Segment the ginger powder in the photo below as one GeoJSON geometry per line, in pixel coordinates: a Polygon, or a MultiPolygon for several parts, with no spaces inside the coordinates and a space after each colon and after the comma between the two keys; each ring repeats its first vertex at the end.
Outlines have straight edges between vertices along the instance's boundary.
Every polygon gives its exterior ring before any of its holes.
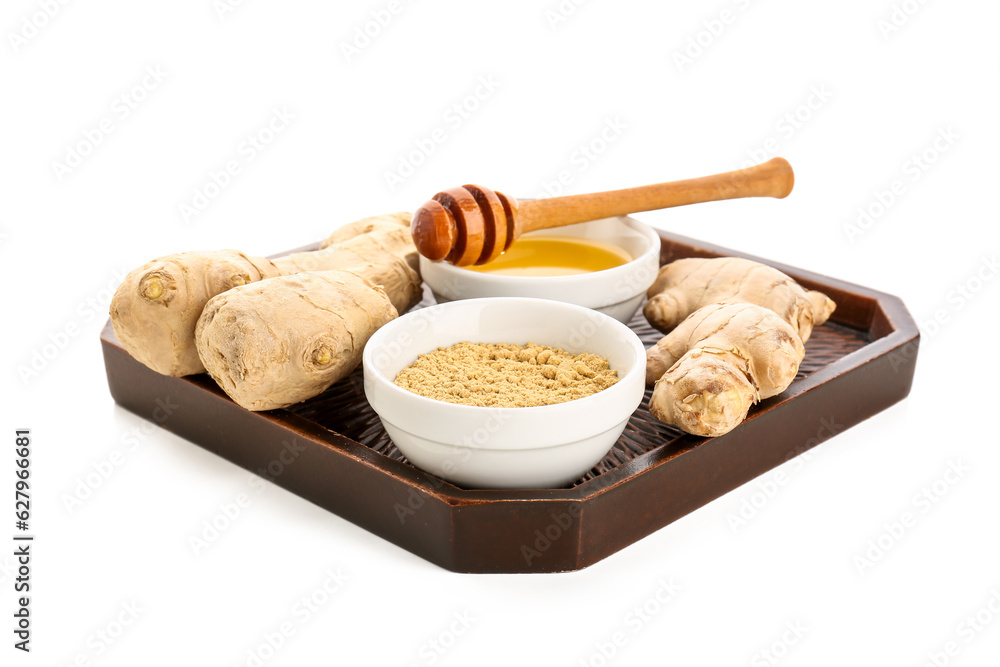
{"type": "Polygon", "coordinates": [[[604,357],[590,353],[570,354],[561,349],[529,343],[523,346],[515,344],[461,342],[448,347],[441,347],[421,356],[396,376],[395,384],[416,394],[445,402],[484,407],[531,407],[561,403],[594,394],[618,382],[617,373],[604,357]]]}

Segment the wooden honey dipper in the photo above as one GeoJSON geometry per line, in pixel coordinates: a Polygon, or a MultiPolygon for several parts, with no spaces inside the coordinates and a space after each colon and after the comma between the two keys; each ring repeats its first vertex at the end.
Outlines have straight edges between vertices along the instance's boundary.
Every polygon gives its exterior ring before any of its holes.
{"type": "Polygon", "coordinates": [[[441,191],[415,212],[412,219],[411,231],[417,250],[430,260],[444,260],[458,266],[481,265],[494,260],[525,232],[558,227],[598,219],[696,203],[750,197],[765,197],[785,198],[793,189],[794,177],[790,164],[783,158],[774,158],[769,161],[750,168],[703,177],[599,193],[565,196],[527,201],[520,204],[513,198],[480,186],[468,185],[441,191]]]}

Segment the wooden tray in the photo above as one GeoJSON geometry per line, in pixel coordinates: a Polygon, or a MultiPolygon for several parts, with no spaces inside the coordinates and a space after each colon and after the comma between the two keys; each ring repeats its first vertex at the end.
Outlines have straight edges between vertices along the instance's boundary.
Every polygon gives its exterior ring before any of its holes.
{"type": "MultiPolygon", "coordinates": [[[[845,429],[896,403],[909,393],[917,356],[918,330],[902,302],[896,297],[750,256],[778,268],[809,288],[822,290],[839,304],[831,321],[815,329],[797,379],[785,392],[754,407],[745,423],[725,436],[709,439],[688,435],[651,418],[643,402],[618,442],[597,467],[566,488],[539,490],[484,490],[460,488],[411,466],[388,438],[364,396],[361,369],[320,396],[286,410],[253,413],[234,404],[206,374],[175,379],[152,372],[122,349],[108,322],[101,335],[109,387],[114,400],[122,406],[436,564],[457,572],[551,572],[576,570],[595,563],[845,429]],[[159,408],[167,401],[178,406],[167,419],[159,408]]],[[[661,264],[685,257],[749,256],[662,232],[661,264]]],[[[640,311],[630,325],[649,346],[661,336],[647,325],[640,311]]],[[[434,303],[428,294],[417,308],[434,303]]]]}

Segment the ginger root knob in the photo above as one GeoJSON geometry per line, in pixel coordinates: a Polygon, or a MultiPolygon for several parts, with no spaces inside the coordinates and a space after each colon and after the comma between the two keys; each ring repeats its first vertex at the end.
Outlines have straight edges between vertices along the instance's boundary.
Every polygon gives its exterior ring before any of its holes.
{"type": "Polygon", "coordinates": [[[647,352],[647,384],[656,383],[648,408],[654,417],[696,435],[717,436],[728,432],[744,420],[751,405],[762,399],[777,395],[786,389],[794,379],[805,353],[804,345],[793,327],[771,310],[750,303],[711,304],[697,310],[647,352]]]}
{"type": "Polygon", "coordinates": [[[318,366],[326,366],[334,359],[331,350],[326,346],[324,345],[319,347],[313,351],[312,358],[313,363],[318,366]]]}
{"type": "Polygon", "coordinates": [[[160,298],[164,292],[164,288],[159,276],[154,274],[152,275],[148,275],[144,280],[140,288],[142,294],[145,299],[150,301],[154,301],[160,298]]]}

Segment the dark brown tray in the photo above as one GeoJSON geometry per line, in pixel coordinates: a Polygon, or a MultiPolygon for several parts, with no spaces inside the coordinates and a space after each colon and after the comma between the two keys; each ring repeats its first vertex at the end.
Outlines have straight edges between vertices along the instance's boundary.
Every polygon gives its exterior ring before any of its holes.
{"type": "MultiPolygon", "coordinates": [[[[361,369],[316,398],[286,410],[253,413],[236,406],[206,374],[179,379],[159,375],[133,359],[117,342],[109,322],[101,336],[110,391],[118,404],[440,566],[458,572],[551,572],[576,570],[591,565],[836,434],[829,427],[848,428],[903,399],[911,389],[919,337],[914,322],[899,298],[751,256],[776,267],[810,288],[822,290],[839,304],[830,322],[815,329],[798,377],[785,393],[756,405],[745,423],[727,435],[712,439],[690,436],[651,418],[644,404],[636,411],[619,441],[598,466],[567,488],[540,490],[481,490],[460,488],[409,465],[388,438],[364,396],[361,369]],[[168,401],[177,407],[167,419],[158,408],[168,401]],[[301,450],[290,463],[289,442],[301,450]]],[[[683,257],[749,256],[662,232],[661,264],[683,257]]],[[[659,338],[639,313],[630,325],[649,346],[659,338]]],[[[428,295],[417,308],[434,303],[428,295]]]]}

